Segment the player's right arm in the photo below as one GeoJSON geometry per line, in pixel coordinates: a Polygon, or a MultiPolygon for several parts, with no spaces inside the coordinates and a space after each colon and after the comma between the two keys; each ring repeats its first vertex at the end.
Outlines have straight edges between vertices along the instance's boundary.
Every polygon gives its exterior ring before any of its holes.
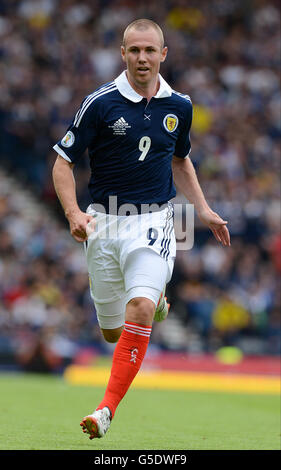
{"type": "Polygon", "coordinates": [[[68,220],[71,234],[77,242],[83,242],[87,240],[87,232],[86,234],[87,225],[94,217],[81,211],[77,202],[75,179],[73,173],[74,165],[78,162],[94,139],[97,134],[97,125],[98,107],[92,105],[97,103],[92,98],[91,94],[82,101],[81,105],[67,131],[63,138],[56,143],[52,148],[58,153],[53,169],[53,181],[56,192],[64,211],[65,215],[68,220]]]}
{"type": "Polygon", "coordinates": [[[92,216],[81,211],[77,203],[76,190],[76,186],[73,171],[74,164],[67,161],[58,154],[53,169],[52,175],[55,189],[60,202],[63,208],[65,215],[68,220],[71,234],[77,242],[83,242],[87,239],[86,226],[93,218],[92,216]]]}

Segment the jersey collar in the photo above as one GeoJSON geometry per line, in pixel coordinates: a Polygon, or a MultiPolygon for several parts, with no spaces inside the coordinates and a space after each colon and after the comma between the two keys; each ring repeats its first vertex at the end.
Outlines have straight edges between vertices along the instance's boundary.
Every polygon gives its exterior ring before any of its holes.
{"type": "MultiPolygon", "coordinates": [[[[140,102],[143,98],[143,96],[139,95],[131,86],[128,81],[125,70],[115,79],[115,83],[119,92],[126,98],[134,102],[140,102]]],[[[157,93],[153,98],[161,98],[170,97],[172,93],[172,89],[159,73],[160,87],[157,93]]]]}

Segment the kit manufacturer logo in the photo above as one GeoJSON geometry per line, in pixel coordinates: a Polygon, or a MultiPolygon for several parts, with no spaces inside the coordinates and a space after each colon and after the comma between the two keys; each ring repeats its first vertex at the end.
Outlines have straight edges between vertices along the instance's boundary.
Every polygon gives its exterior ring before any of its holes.
{"type": "Polygon", "coordinates": [[[132,128],[131,127],[122,116],[116,121],[115,121],[113,125],[109,125],[108,127],[113,129],[113,135],[126,135],[126,130],[130,128],[132,128]]]}

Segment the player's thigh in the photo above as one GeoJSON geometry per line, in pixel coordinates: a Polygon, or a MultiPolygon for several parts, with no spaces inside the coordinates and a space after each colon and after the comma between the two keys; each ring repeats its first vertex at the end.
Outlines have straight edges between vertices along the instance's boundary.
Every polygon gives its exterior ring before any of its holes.
{"type": "Polygon", "coordinates": [[[164,210],[157,212],[128,217],[130,231],[121,233],[120,248],[120,265],[124,276],[126,293],[130,287],[146,286],[163,290],[164,286],[170,281],[172,275],[176,253],[176,243],[173,223],[172,212],[169,208],[164,210]]]}
{"type": "Polygon", "coordinates": [[[123,298],[115,301],[104,303],[95,302],[96,313],[98,322],[104,336],[106,340],[111,342],[115,342],[114,339],[118,339],[122,331],[123,326],[125,321],[126,301],[126,294],[124,294],[123,298]]]}
{"type": "Polygon", "coordinates": [[[127,302],[134,298],[140,297],[144,297],[153,301],[156,307],[158,302],[160,295],[169,279],[169,269],[168,262],[157,253],[148,248],[140,248],[128,254],[123,270],[126,295],[127,302]]]}
{"type": "Polygon", "coordinates": [[[87,245],[86,254],[87,263],[89,278],[91,295],[95,303],[103,304],[104,303],[111,303],[123,298],[125,291],[123,275],[120,268],[118,259],[116,258],[114,246],[107,240],[89,240],[87,245]]]}
{"type": "MultiPolygon", "coordinates": [[[[95,305],[97,317],[101,330],[113,330],[121,328],[124,323],[126,304],[126,295],[123,276],[119,264],[114,252],[114,248],[109,241],[103,240],[90,240],[88,244],[86,252],[90,286],[90,293],[95,305]]],[[[112,335],[114,338],[114,331],[112,335]]]]}

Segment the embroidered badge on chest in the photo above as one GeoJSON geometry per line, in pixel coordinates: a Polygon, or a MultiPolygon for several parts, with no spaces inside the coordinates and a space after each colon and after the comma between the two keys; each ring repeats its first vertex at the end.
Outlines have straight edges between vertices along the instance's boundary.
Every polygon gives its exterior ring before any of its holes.
{"type": "Polygon", "coordinates": [[[126,121],[123,117],[122,117],[115,121],[113,125],[109,125],[108,127],[113,129],[113,135],[126,135],[126,130],[131,127],[126,121]]]}
{"type": "Polygon", "coordinates": [[[176,115],[172,114],[169,114],[164,117],[163,124],[166,130],[170,133],[174,132],[177,128],[178,124],[178,118],[176,115]]]}

